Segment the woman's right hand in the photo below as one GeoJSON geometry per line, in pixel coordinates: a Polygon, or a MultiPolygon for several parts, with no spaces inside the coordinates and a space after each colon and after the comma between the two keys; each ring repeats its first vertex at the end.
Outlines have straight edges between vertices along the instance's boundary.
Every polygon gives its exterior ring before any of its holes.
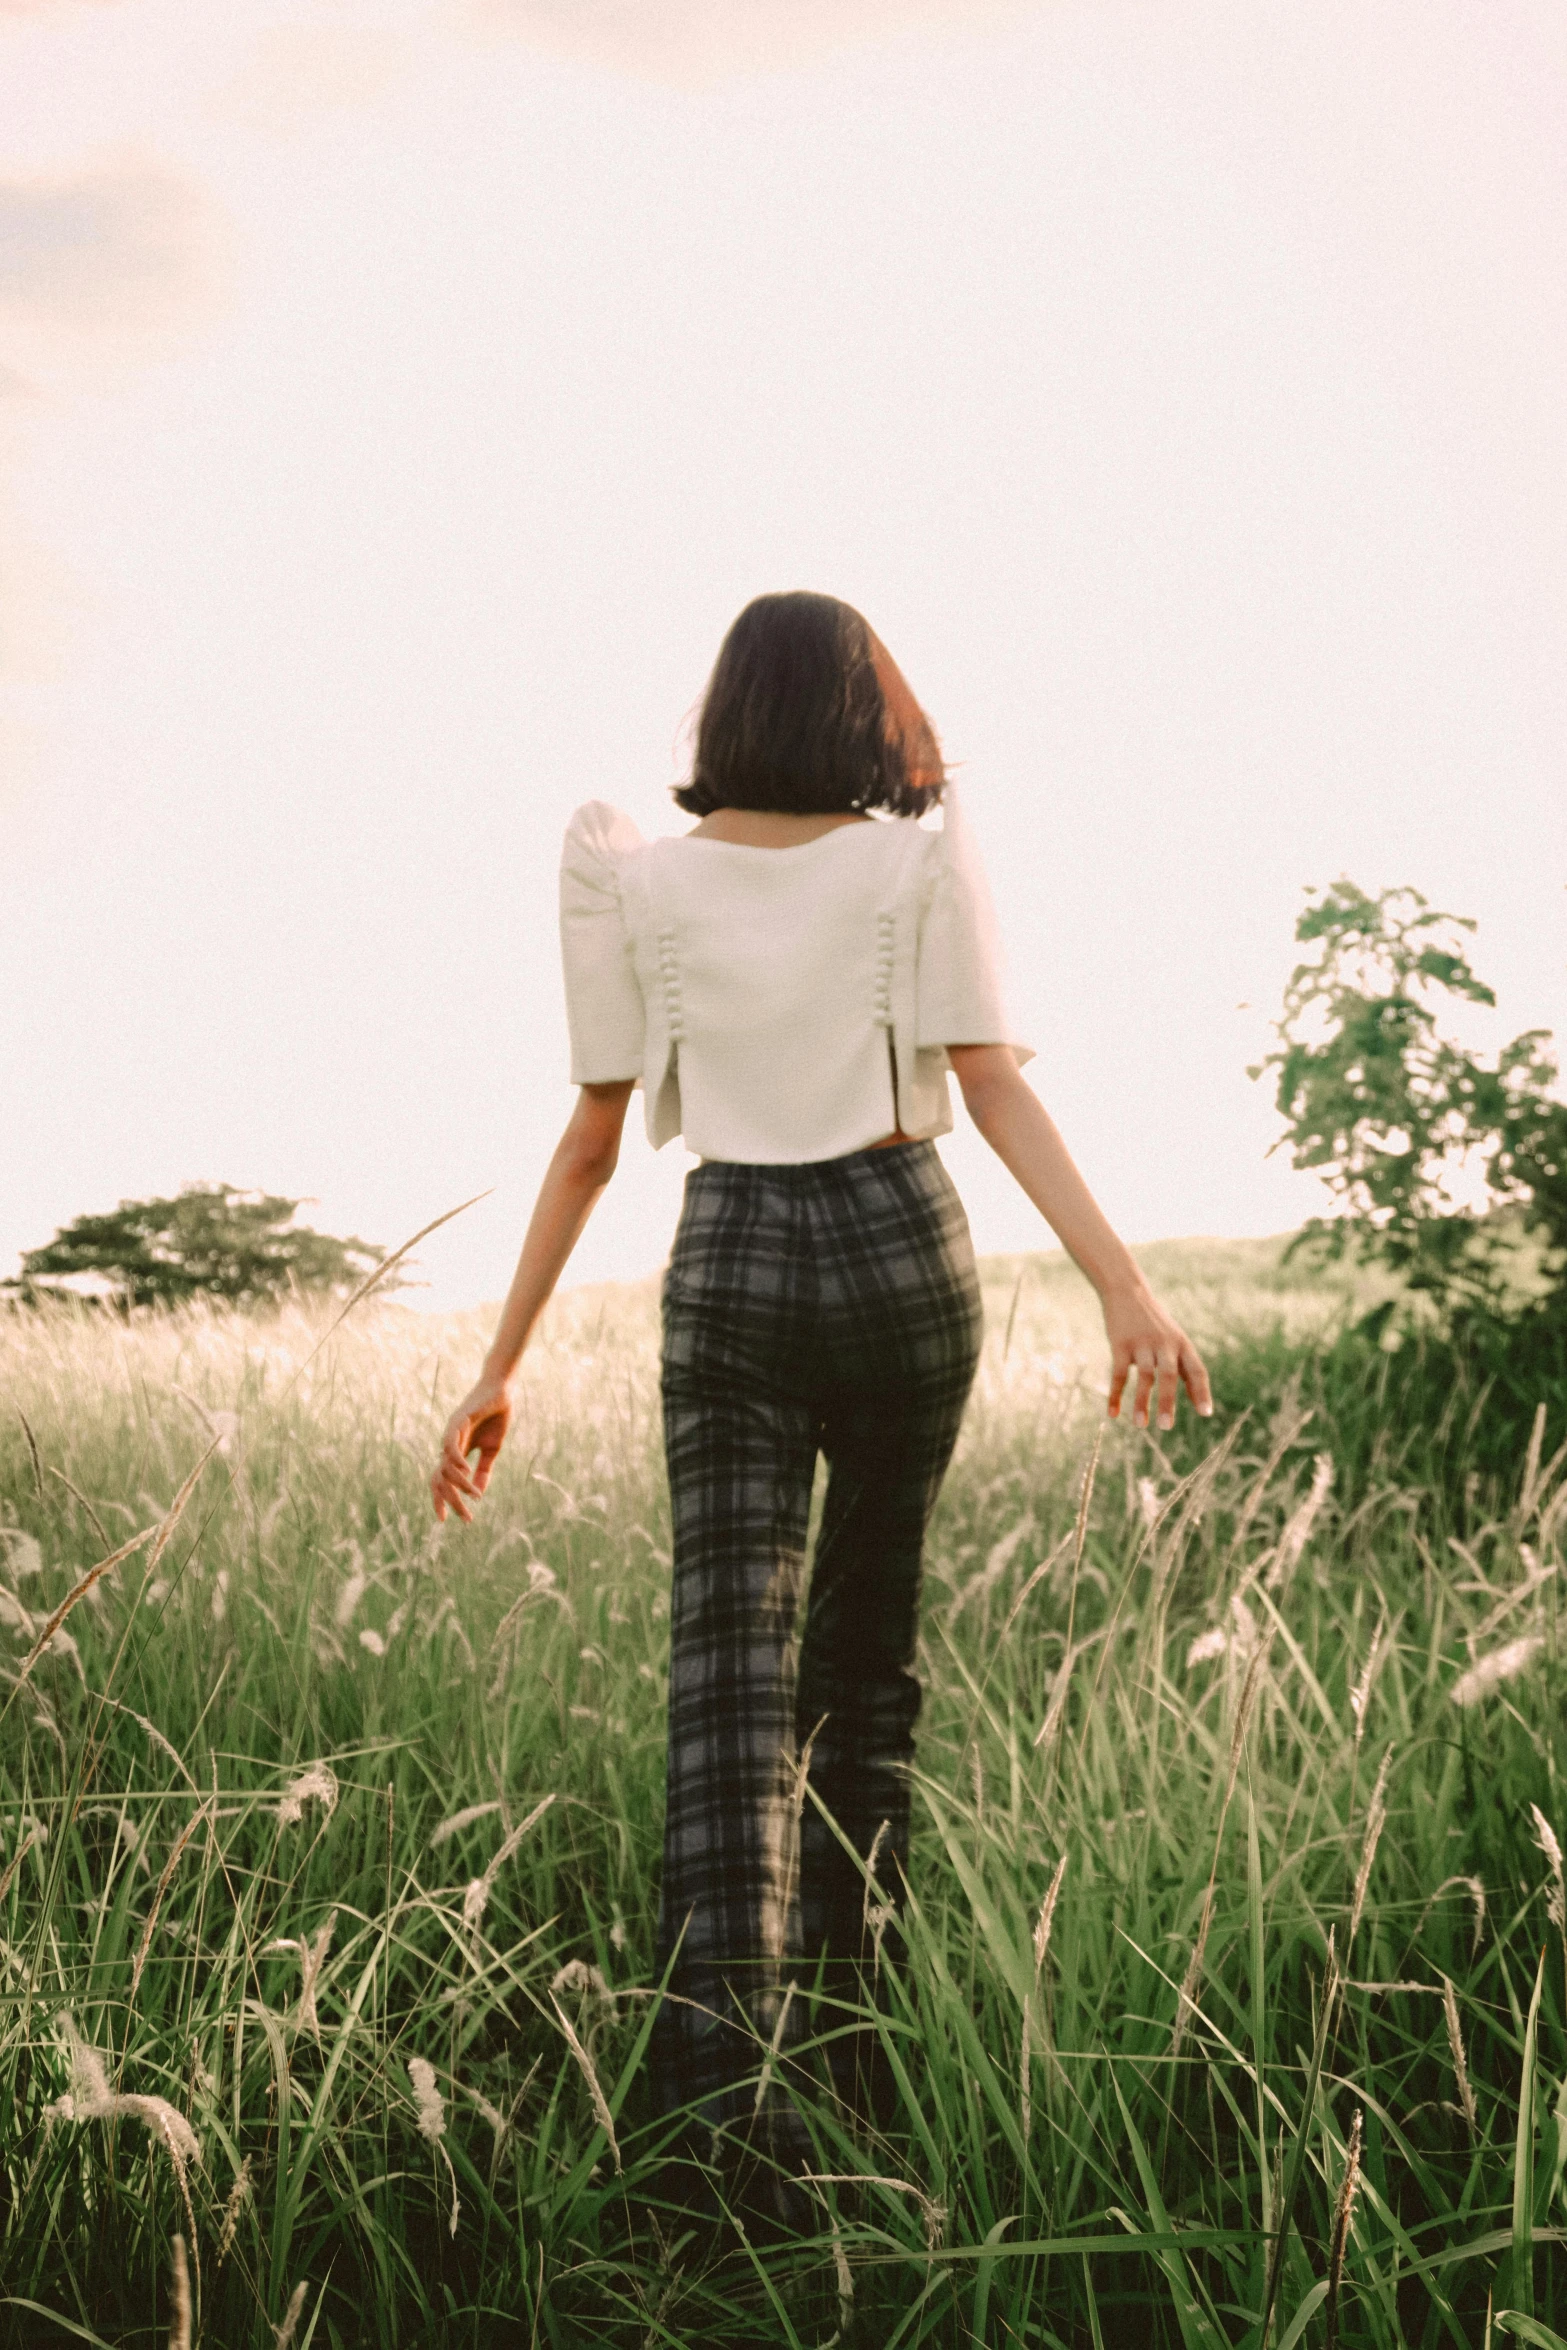
{"type": "Polygon", "coordinates": [[[444,1523],[449,1507],[466,1523],[471,1523],[473,1513],[467,1503],[483,1494],[511,1423],[514,1402],[508,1382],[483,1375],[449,1418],[439,1460],[430,1482],[436,1517],[444,1523]],[[470,1466],[469,1455],[476,1452],[477,1460],[470,1466]]]}

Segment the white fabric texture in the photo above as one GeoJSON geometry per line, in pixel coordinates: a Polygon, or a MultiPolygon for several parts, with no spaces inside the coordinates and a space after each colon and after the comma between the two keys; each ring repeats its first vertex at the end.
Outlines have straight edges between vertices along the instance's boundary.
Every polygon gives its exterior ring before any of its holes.
{"type": "Polygon", "coordinates": [[[704,1159],[789,1165],[843,1156],[900,1130],[921,1140],[950,1130],[946,1045],[1011,1044],[1021,1062],[1033,1056],[1013,1038],[1002,1002],[994,917],[985,875],[950,785],[939,831],[902,818],[851,822],[792,848],[762,848],[689,835],[645,841],[627,816],[598,800],[577,809],[567,828],[561,868],[561,931],[574,1084],[634,1079],[644,1087],[648,1136],[656,1149],[679,1134],[704,1159]]]}

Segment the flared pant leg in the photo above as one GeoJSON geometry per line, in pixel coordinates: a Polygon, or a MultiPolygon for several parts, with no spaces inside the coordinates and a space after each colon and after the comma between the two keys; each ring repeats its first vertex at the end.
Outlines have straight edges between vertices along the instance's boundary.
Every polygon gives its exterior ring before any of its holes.
{"type": "MultiPolygon", "coordinates": [[[[796,1697],[797,1742],[809,1748],[809,1792],[799,1825],[800,1937],[806,1968],[822,1965],[822,1987],[830,2000],[858,2006],[873,1998],[902,1949],[900,1919],[907,1876],[914,1735],[923,1697],[916,1668],[922,1555],[927,1522],[955,1444],[973,1367],[961,1357],[953,1367],[889,1395],[885,1390],[834,1397],[821,1438],[830,1477],[811,1572],[796,1697]]],[[[879,2110],[886,2098],[869,2083],[867,2034],[845,2034],[841,2026],[828,2044],[833,2077],[846,2102],[861,2112],[879,2110]]],[[[818,2020],[832,2033],[831,2013],[818,2020]]]]}
{"type": "Polygon", "coordinates": [[[665,1371],[664,1406],[674,1525],[668,1756],[659,1965],[675,1964],[654,2040],[665,2104],[698,2107],[693,2119],[709,2130],[751,2123],[757,2098],[745,2085],[777,2031],[787,1958],[798,1946],[800,1784],[795,1738],[796,1632],[818,1432],[810,1407],[742,1377],[732,1360],[665,1371]]]}

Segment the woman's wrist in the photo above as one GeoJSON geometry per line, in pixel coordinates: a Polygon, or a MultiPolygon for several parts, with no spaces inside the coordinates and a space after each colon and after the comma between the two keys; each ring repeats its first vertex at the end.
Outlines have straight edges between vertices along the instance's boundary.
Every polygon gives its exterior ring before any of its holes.
{"type": "Polygon", "coordinates": [[[1127,1253],[1124,1263],[1117,1263],[1101,1276],[1092,1277],[1103,1307],[1107,1311],[1119,1306],[1138,1305],[1152,1301],[1152,1293],[1144,1274],[1127,1253]]]}

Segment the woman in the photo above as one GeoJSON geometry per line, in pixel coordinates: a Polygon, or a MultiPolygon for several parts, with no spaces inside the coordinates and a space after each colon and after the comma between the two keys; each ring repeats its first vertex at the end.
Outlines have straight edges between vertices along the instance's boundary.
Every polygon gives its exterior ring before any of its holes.
{"type": "MultiPolygon", "coordinates": [[[[852,1999],[873,1906],[882,1965],[907,1855],[921,1545],[977,1364],[982,1316],[966,1217],[930,1138],[951,1128],[945,1071],[955,1073],[972,1119],[1100,1293],[1111,1351],[1110,1416],[1134,1380],[1133,1419],[1172,1426],[1180,1382],[1201,1414],[1211,1409],[1204,1367],[1096,1206],[1047,1114],[1022,1078],[997,983],[988,893],[930,728],[894,663],[857,612],[824,595],[762,596],[738,616],[721,649],[701,711],[691,781],[674,797],[699,823],[685,836],[644,843],[627,818],[596,802],[571,818],[562,865],[562,936],[577,1104],[545,1178],[481,1379],[452,1415],[431,1484],[437,1513],[469,1518],[510,1427],[516,1365],[595,1202],[614,1171],[629,1094],[641,1082],[654,1147],[681,1133],[702,1162],[690,1173],[663,1294],[662,1396],[673,1522],[669,1750],[659,1968],[669,1978],[654,2047],[664,2104],[714,2132],[720,2156],[756,2142],[771,2171],[774,2215],[789,2216],[782,2177],[807,2151],[795,2108],[757,2086],[761,2055],[799,2037],[789,1972],[852,1999]],[[818,1451],[830,1476],[799,1638],[807,1518],[818,1451]],[[940,831],[913,821],[941,802],[940,831]]],[[[835,2087],[853,2104],[867,2099],[854,2032],[827,2037],[835,2087]]]]}

